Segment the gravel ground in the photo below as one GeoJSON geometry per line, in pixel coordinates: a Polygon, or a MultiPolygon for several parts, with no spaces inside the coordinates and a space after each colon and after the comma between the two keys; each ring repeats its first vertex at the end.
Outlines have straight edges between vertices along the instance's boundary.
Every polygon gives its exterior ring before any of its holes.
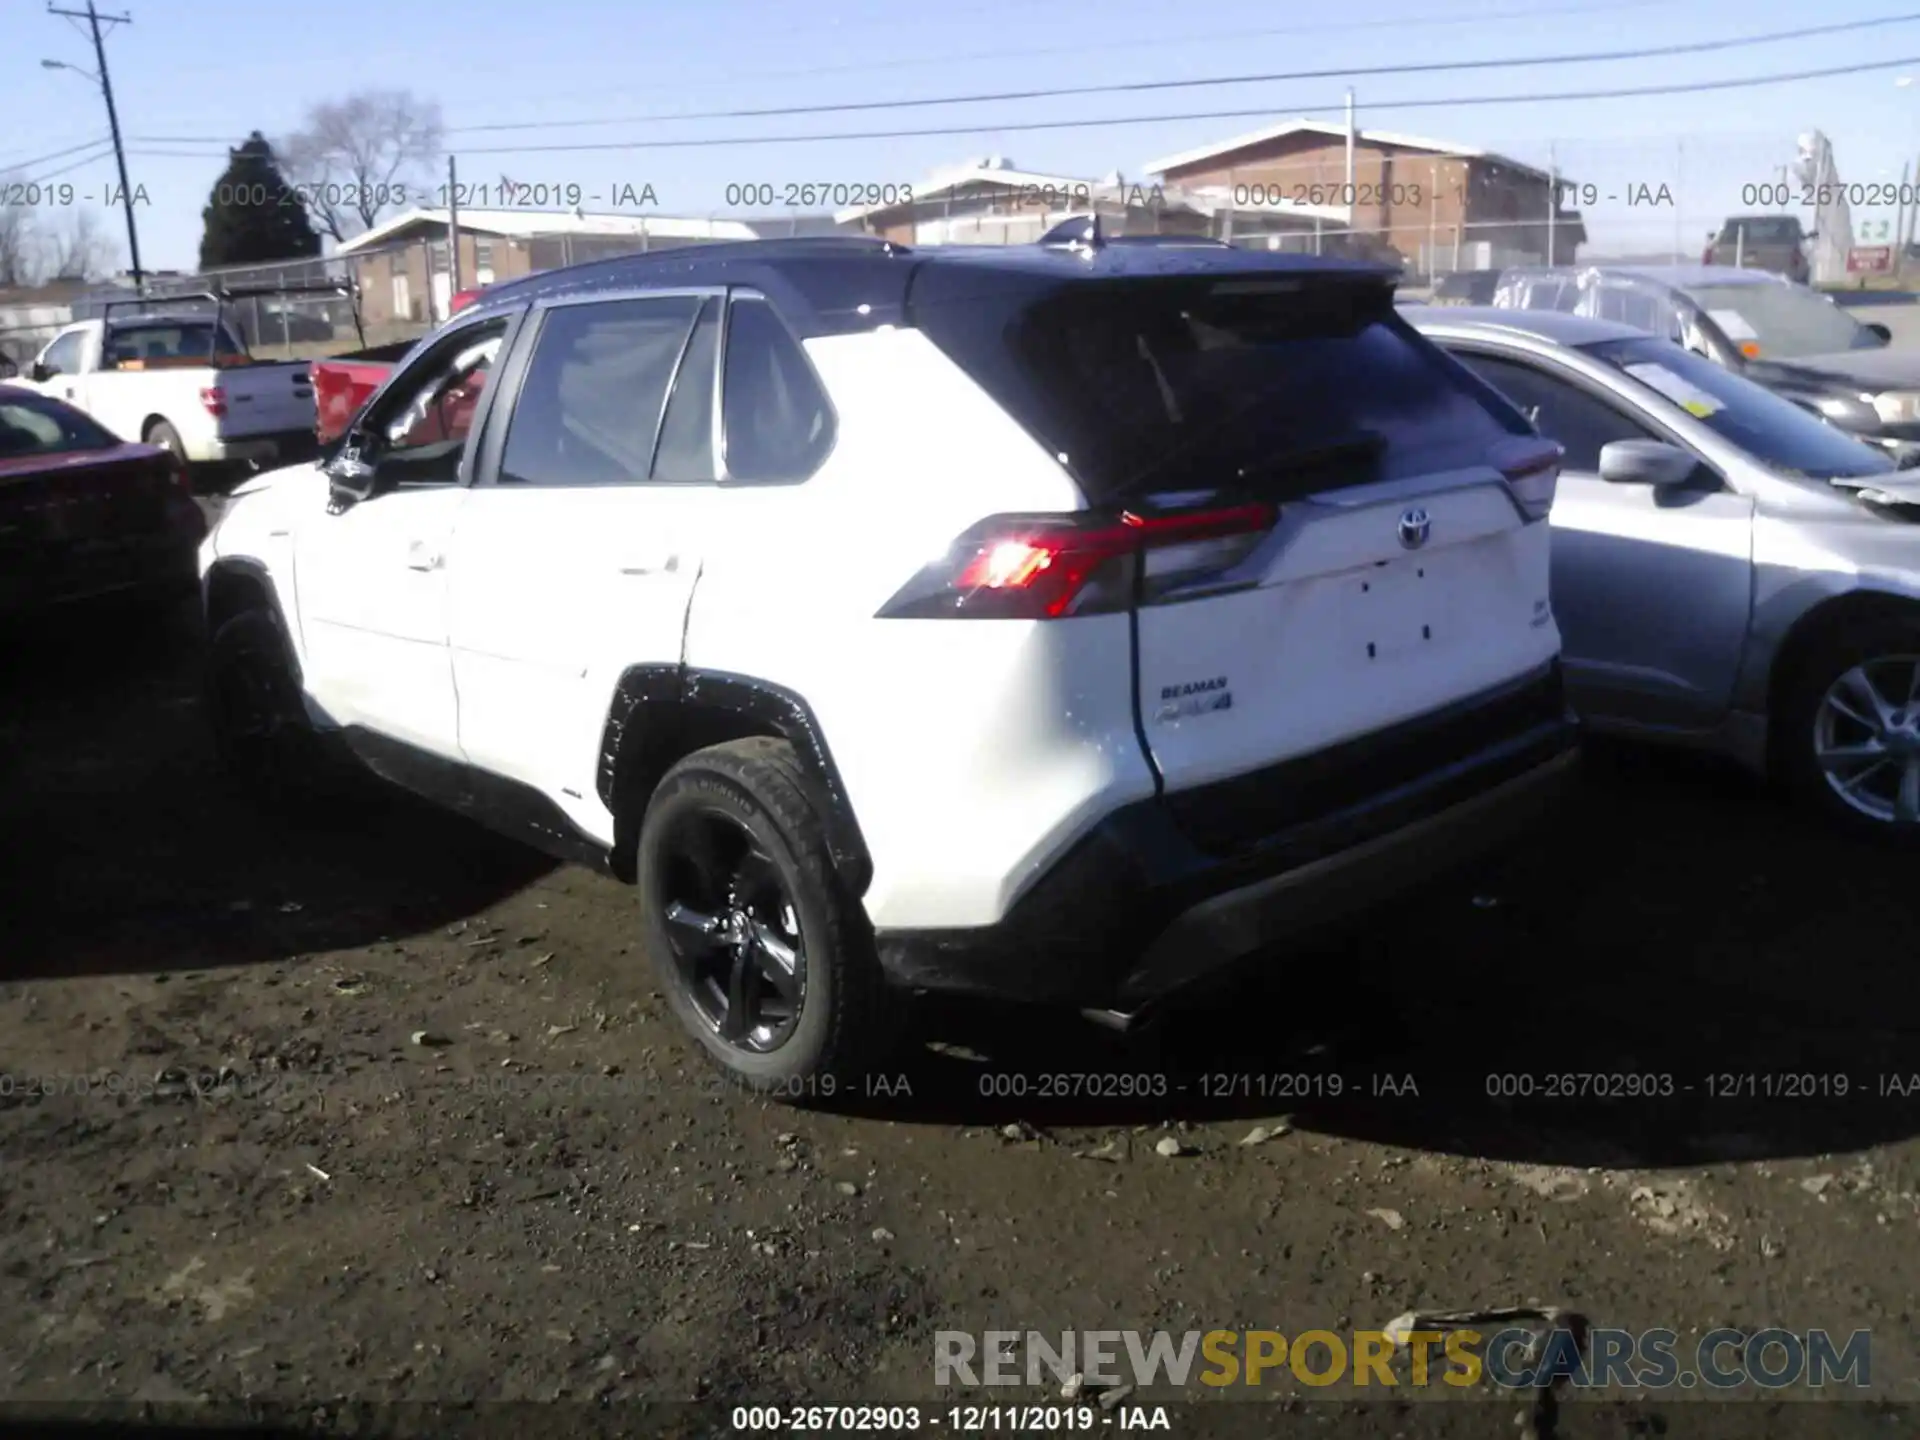
{"type": "MultiPolygon", "coordinates": [[[[630,893],[398,798],[331,832],[290,828],[226,798],[198,728],[190,641],[154,626],[48,631],[0,656],[7,935],[0,980],[0,1297],[0,1399],[259,1402],[511,1400],[929,1401],[935,1329],[1370,1327],[1408,1310],[1539,1304],[1571,1307],[1599,1326],[1873,1329],[1872,1396],[1917,1400],[1913,1308],[1920,1291],[1920,1099],[1877,1096],[1884,1075],[1920,1086],[1911,861],[1816,836],[1740,776],[1693,760],[1603,750],[1551,836],[1488,875],[1396,906],[1366,938],[1276,960],[1242,985],[1124,1040],[1064,1018],[978,1006],[926,1006],[894,1069],[816,1110],[773,1107],[717,1089],[675,1030],[637,943],[630,893]],[[1673,1075],[1667,1101],[1494,1100],[1488,1075],[1673,1075]],[[1709,1075],[1846,1074],[1847,1100],[1714,1099],[1709,1075]]],[[[1560,1435],[1704,1434],[1721,1412],[1670,1394],[1563,1414],[1560,1435]]],[[[1785,1405],[1778,1430],[1748,1406],[1731,1435],[1898,1431],[1841,1406],[1785,1405]]],[[[1418,1406],[1473,1415],[1467,1434],[1512,1434],[1507,1406],[1418,1406]]],[[[1187,1417],[1214,1395],[1142,1395],[1187,1417]]],[[[1390,1433],[1364,1410],[1349,1433],[1390,1433]]]]}

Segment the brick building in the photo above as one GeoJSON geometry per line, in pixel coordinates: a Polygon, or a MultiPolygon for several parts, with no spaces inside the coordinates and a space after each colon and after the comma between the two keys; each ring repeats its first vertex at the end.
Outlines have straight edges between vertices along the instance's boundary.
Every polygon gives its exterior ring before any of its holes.
{"type": "MultiPolygon", "coordinates": [[[[1353,195],[1347,194],[1347,130],[1344,124],[1300,119],[1147,163],[1146,171],[1168,189],[1226,202],[1237,216],[1252,211],[1263,229],[1282,221],[1286,230],[1315,232],[1315,248],[1395,257],[1420,274],[1572,261],[1586,236],[1579,212],[1560,209],[1548,173],[1512,159],[1466,146],[1385,131],[1357,130],[1354,139],[1353,195]]],[[[1286,248],[1302,248],[1303,238],[1273,241],[1286,248]]],[[[1243,224],[1232,238],[1248,235],[1243,224]]]]}
{"type": "MultiPolygon", "coordinates": [[[[763,231],[738,220],[519,210],[463,210],[458,214],[461,286],[489,284],[577,262],[671,246],[756,238],[763,231]]],[[[362,321],[369,326],[429,322],[445,318],[452,290],[448,236],[451,217],[446,209],[414,209],[395,216],[338,247],[334,254],[351,261],[359,288],[362,321]]],[[[776,221],[772,233],[782,233],[787,221],[776,221]]]]}

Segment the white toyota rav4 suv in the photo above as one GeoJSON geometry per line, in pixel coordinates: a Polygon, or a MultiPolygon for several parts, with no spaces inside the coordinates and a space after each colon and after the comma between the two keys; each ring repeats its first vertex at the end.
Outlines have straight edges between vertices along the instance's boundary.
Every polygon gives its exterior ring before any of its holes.
{"type": "Polygon", "coordinates": [[[211,716],[229,762],[261,789],[321,775],[334,754],[638,884],[637,924],[682,1022],[735,1080],[786,1095],[864,1063],[895,1029],[893,996],[949,988],[1062,1004],[1120,1025],[1206,973],[1357,913],[1521,831],[1551,805],[1576,760],[1548,591],[1548,523],[1559,456],[1506,401],[1398,317],[1386,270],[1209,244],[1108,241],[1092,228],[1074,243],[920,250],[855,238],[714,245],[597,262],[498,286],[410,353],[329,456],[243,485],[203,550],[211,716]]]}

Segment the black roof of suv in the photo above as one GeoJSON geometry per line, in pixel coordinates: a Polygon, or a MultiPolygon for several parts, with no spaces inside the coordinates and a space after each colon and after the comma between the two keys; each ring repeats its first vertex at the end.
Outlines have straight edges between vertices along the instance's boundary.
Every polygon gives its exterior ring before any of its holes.
{"type": "Polygon", "coordinates": [[[904,322],[915,275],[936,266],[955,280],[964,275],[1011,282],[1056,279],[1062,282],[1233,275],[1341,278],[1390,284],[1399,272],[1389,266],[1293,253],[1248,250],[1191,236],[1117,237],[1091,248],[1058,244],[910,247],[872,237],[830,236],[698,244],[595,261],[543,272],[487,288],[475,304],[460,312],[463,319],[518,307],[536,300],[596,292],[746,284],[766,293],[801,337],[855,332],[904,322]]]}

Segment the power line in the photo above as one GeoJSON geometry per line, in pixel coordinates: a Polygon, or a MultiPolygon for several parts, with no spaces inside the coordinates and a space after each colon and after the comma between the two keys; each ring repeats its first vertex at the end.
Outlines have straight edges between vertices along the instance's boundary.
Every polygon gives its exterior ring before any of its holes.
{"type": "MultiPolygon", "coordinates": [[[[738,118],[765,118],[898,109],[1215,87],[1297,80],[1436,73],[1649,59],[1720,51],[1917,21],[1920,12],[1738,37],[1636,49],[1543,56],[1424,63],[1136,82],[912,99],[582,119],[513,122],[447,127],[449,135],[738,118]]],[[[989,125],[850,135],[795,137],[799,139],[890,138],[983,133],[1009,127],[989,125]]],[[[462,146],[462,154],[537,153],[571,150],[637,148],[641,146],[583,144],[575,146],[533,146],[502,150],[472,150],[462,146]]],[[[153,144],[214,144],[223,142],[203,136],[138,136],[137,142],[153,144]]],[[[1236,111],[1194,118],[1235,117],[1258,112],[1236,111]]],[[[1039,125],[1015,127],[1022,129],[1069,128],[1039,125]]],[[[661,142],[662,146],[702,142],[661,142]]],[[[1130,123],[1114,121],[1070,124],[1130,123]]]]}
{"type": "Polygon", "coordinates": [[[1322,69],[980,93],[921,98],[629,116],[588,119],[511,122],[449,128],[449,133],[481,133],[717,119],[786,117],[834,113],[863,112],[1042,99],[1057,99],[1321,79],[1371,77],[1641,60],[1729,50],[1919,21],[1920,12],[1897,16],[1845,22],[1746,36],[1632,49],[1539,56],[1322,69]]]}
{"type": "MultiPolygon", "coordinates": [[[[1082,129],[1099,129],[1141,125],[1256,118],[1270,119],[1279,112],[1300,116],[1343,113],[1344,103],[1302,108],[1269,103],[1259,108],[1086,119],[982,124],[893,130],[757,135],[671,140],[640,140],[460,149],[462,155],[505,155],[713,148],[861,140],[887,140],[1082,129]]],[[[1758,87],[1789,82],[1875,72],[1920,65],[1920,56],[1728,80],[1582,91],[1369,102],[1370,110],[1389,110],[1631,98],[1758,87]]]]}
{"type": "Polygon", "coordinates": [[[90,141],[21,161],[10,162],[0,167],[0,171],[10,171],[24,169],[55,160],[110,142],[108,136],[97,136],[90,141]]]}
{"type": "MultiPolygon", "coordinates": [[[[930,54],[804,68],[735,72],[667,87],[683,90],[761,81],[882,72],[929,66],[951,66],[1068,54],[1079,56],[1128,50],[1151,49],[1162,52],[1181,46],[1244,41],[1284,36],[1323,35],[1372,30],[1447,27],[1510,20],[1527,20],[1655,8],[1672,9],[1673,0],[1610,0],[1606,3],[1493,11],[1461,16],[1419,16],[1325,24],[1308,24],[1054,46],[1026,47],[952,54],[930,54]]],[[[533,103],[575,100],[578,90],[563,96],[549,96],[533,103]]]]}
{"type": "Polygon", "coordinates": [[[56,178],[113,156],[115,152],[110,142],[102,141],[95,153],[86,156],[36,177],[27,183],[32,184],[43,184],[56,178]]]}

